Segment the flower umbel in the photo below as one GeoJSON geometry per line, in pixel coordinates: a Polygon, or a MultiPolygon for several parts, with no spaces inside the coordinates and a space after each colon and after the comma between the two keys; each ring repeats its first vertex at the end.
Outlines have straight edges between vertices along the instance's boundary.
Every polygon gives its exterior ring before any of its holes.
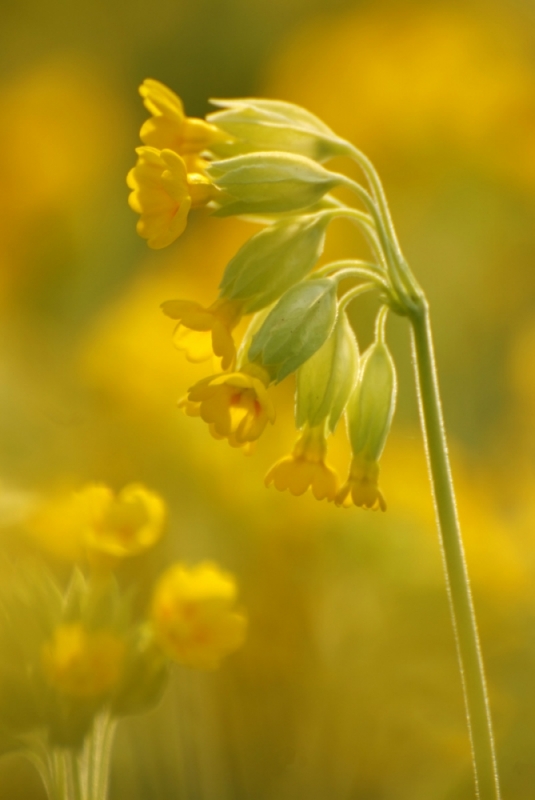
{"type": "Polygon", "coordinates": [[[128,173],[127,184],[132,190],[128,198],[130,207],[141,216],[137,224],[137,231],[153,249],[161,249],[175,241],[185,230],[189,209],[206,205],[214,195],[215,190],[209,179],[197,172],[188,173],[186,162],[174,150],[166,149],[160,151],[152,147],[140,147],[136,149],[138,156],[136,166],[128,173]]]}
{"type": "Polygon", "coordinates": [[[237,591],[233,577],[220,570],[216,565],[207,562],[190,569],[180,563],[172,566],[162,575],[155,588],[152,604],[152,617],[156,638],[169,656],[183,665],[205,669],[215,669],[222,658],[240,647],[245,639],[246,621],[244,615],[234,610],[237,591]]]}
{"type": "Polygon", "coordinates": [[[334,500],[338,486],[338,478],[334,470],[325,463],[327,447],[324,429],[324,424],[314,428],[306,426],[302,434],[296,443],[292,454],[283,458],[273,465],[266,475],[265,480],[266,487],[272,484],[280,491],[288,490],[292,494],[296,496],[303,495],[310,487],[314,496],[317,500],[326,499],[330,501],[334,500]]]}
{"type": "Polygon", "coordinates": [[[188,360],[195,362],[206,360],[212,353],[222,359],[222,369],[229,369],[235,361],[236,351],[231,332],[241,319],[242,302],[220,299],[212,304],[208,309],[195,302],[184,300],[172,300],[162,303],[162,309],[167,316],[179,321],[175,331],[174,341],[177,348],[184,351],[188,360]],[[208,345],[211,339],[212,348],[208,345]]]}
{"type": "Polygon", "coordinates": [[[182,403],[188,415],[199,416],[209,424],[211,433],[217,438],[226,438],[231,446],[240,447],[250,444],[260,437],[268,422],[274,423],[275,409],[267,389],[269,378],[264,370],[249,364],[240,371],[211,376],[200,381],[189,389],[186,401],[182,403]]]}

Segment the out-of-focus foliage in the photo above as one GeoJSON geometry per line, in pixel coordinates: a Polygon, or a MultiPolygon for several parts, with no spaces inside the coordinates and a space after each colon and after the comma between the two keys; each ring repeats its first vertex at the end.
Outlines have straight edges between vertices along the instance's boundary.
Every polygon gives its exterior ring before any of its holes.
{"type": "MultiPolygon", "coordinates": [[[[471,798],[471,776],[460,689],[413,392],[408,336],[402,320],[389,323],[389,340],[399,375],[398,415],[382,461],[382,487],[390,508],[382,518],[264,489],[263,473],[293,446],[291,392],[277,389],[278,422],[250,459],[213,440],[202,425],[183,416],[175,403],[204,373],[172,345],[173,325],[158,306],[170,297],[193,297],[205,306],[213,300],[224,267],[255,228],[236,220],[209,219],[205,211],[192,212],[184,238],[163,253],[151,253],[135,234],[135,217],[127,207],[124,175],[133,162],[138,127],[145,117],[135,89],[144,77],[160,78],[182,94],[189,114],[204,114],[206,96],[253,94],[291,100],[308,108],[371,156],[384,180],[404,251],[430,299],[457,488],[494,712],[504,796],[530,800],[535,777],[534,576],[535,240],[535,37],[530,3],[378,3],[241,0],[141,6],[57,3],[10,5],[3,28],[0,151],[1,513],[12,524],[25,495],[103,481],[116,488],[141,479],[169,500],[170,534],[161,546],[162,558],[216,559],[236,574],[249,615],[248,643],[216,674],[198,675],[181,668],[157,712],[119,726],[111,796],[130,800],[199,797],[203,800],[374,799],[471,798]]],[[[11,798],[42,798],[32,772],[10,758],[0,764],[0,792],[11,798]]],[[[328,230],[325,261],[360,246],[351,226],[340,220],[328,230]]],[[[372,309],[363,304],[352,316],[363,342],[371,340],[372,309]]],[[[335,435],[334,465],[346,465],[348,448],[342,429],[335,435]]]]}

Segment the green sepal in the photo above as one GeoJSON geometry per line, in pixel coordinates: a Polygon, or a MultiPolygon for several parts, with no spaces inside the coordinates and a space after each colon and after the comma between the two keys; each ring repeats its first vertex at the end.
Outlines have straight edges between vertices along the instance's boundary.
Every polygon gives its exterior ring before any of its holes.
{"type": "Polygon", "coordinates": [[[306,422],[311,427],[319,426],[326,419],[330,432],[334,431],[344,410],[357,379],[359,356],[357,341],[345,313],[341,313],[338,317],[334,330],[320,349],[297,370],[296,383],[296,424],[299,430],[306,422]]]}
{"type": "Polygon", "coordinates": [[[397,387],[395,367],[392,357],[385,343],[376,340],[364,354],[357,384],[347,406],[348,432],[354,456],[363,454],[369,461],[378,461],[383,450],[391,426],[392,418],[394,413],[397,387]]]}
{"type": "Polygon", "coordinates": [[[296,370],[320,348],[329,336],[335,324],[337,313],[336,283],[328,278],[312,281],[304,281],[289,289],[273,308],[252,340],[248,355],[250,361],[258,361],[269,369],[274,368],[272,372],[277,383],[296,370]]]}
{"type": "Polygon", "coordinates": [[[220,287],[220,297],[245,301],[243,313],[253,313],[276,301],[287,289],[302,279],[312,270],[323,251],[326,231],[330,219],[329,214],[321,213],[299,217],[267,227],[249,239],[240,249],[227,266],[220,287]]]}

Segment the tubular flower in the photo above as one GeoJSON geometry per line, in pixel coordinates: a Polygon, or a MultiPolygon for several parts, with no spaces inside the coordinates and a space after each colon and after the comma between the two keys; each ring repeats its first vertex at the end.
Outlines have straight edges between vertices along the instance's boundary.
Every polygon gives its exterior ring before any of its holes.
{"type": "Polygon", "coordinates": [[[171,300],[162,304],[162,309],[167,316],[180,322],[175,330],[175,344],[178,349],[184,351],[188,360],[195,362],[206,360],[213,353],[222,359],[222,366],[224,370],[229,369],[235,360],[236,351],[231,332],[241,319],[242,302],[236,301],[219,299],[207,309],[196,302],[184,300],[171,300]],[[212,349],[209,350],[208,335],[211,339],[212,349]]]}
{"type": "Polygon", "coordinates": [[[233,610],[237,593],[235,581],[231,575],[223,572],[214,564],[204,562],[191,570],[181,564],[175,564],[165,571],[155,587],[152,604],[152,619],[157,640],[168,655],[181,664],[202,669],[213,669],[218,666],[221,658],[239,648],[245,639],[246,621],[244,615],[233,610]]]}
{"type": "Polygon", "coordinates": [[[117,685],[122,675],[125,653],[125,643],[112,631],[103,629],[94,631],[87,630],[81,623],[60,624],[54,631],[52,638],[44,643],[41,653],[42,667],[48,684],[63,694],[71,697],[92,698],[105,694],[117,685]]]}
{"type": "Polygon", "coordinates": [[[336,505],[349,507],[352,501],[355,506],[366,509],[386,511],[387,506],[383,496],[378,486],[379,466],[378,462],[361,456],[354,456],[351,464],[349,476],[347,481],[338,492],[335,499],[336,505]]]}
{"type": "Polygon", "coordinates": [[[232,140],[232,137],[215,126],[201,119],[189,118],[185,115],[181,99],[165,85],[153,79],[146,79],[138,89],[146,108],[152,116],[143,123],[140,133],[140,137],[144,144],[160,149],[170,149],[181,155],[196,154],[206,150],[212,143],[232,140]]]}
{"type": "Polygon", "coordinates": [[[306,427],[303,433],[297,441],[292,454],[281,459],[269,470],[265,478],[266,487],[272,484],[280,491],[288,490],[292,494],[296,496],[303,495],[310,487],[314,496],[318,501],[326,498],[329,502],[335,498],[338,487],[338,478],[334,470],[325,463],[325,459],[327,448],[323,425],[314,428],[306,427]]]}
{"type": "Polygon", "coordinates": [[[89,554],[95,556],[102,555],[120,559],[137,555],[151,548],[161,537],[165,520],[165,504],[160,496],[139,484],[132,484],[123,488],[116,497],[108,487],[96,485],[90,486],[78,494],[78,502],[86,508],[87,521],[84,533],[84,544],[89,554]]]}
{"type": "Polygon", "coordinates": [[[189,416],[199,416],[209,424],[212,435],[216,438],[226,438],[232,447],[242,447],[258,439],[262,433],[268,421],[273,423],[275,418],[275,409],[267,389],[269,378],[266,372],[249,364],[241,371],[211,376],[200,381],[189,389],[187,397],[181,404],[189,416]]]}
{"type": "Polygon", "coordinates": [[[131,208],[141,215],[137,225],[137,234],[146,239],[150,248],[159,249],[171,244],[185,230],[189,209],[206,205],[214,195],[215,190],[209,179],[197,172],[188,173],[186,162],[172,150],[166,149],[160,151],[152,147],[140,147],[136,149],[138,156],[136,166],[128,173],[127,184],[132,191],[129,196],[128,201],[131,208]]]}

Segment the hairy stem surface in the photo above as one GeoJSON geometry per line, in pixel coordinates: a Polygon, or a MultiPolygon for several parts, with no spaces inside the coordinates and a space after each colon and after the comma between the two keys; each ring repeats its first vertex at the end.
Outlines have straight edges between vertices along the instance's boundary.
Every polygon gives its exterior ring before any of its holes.
{"type": "Polygon", "coordinates": [[[421,417],[441,545],[443,561],[463,685],[465,702],[474,766],[477,797],[481,800],[501,800],[492,726],[482,658],[455,500],[441,406],[427,302],[422,301],[420,308],[410,315],[413,347],[421,417]]]}

